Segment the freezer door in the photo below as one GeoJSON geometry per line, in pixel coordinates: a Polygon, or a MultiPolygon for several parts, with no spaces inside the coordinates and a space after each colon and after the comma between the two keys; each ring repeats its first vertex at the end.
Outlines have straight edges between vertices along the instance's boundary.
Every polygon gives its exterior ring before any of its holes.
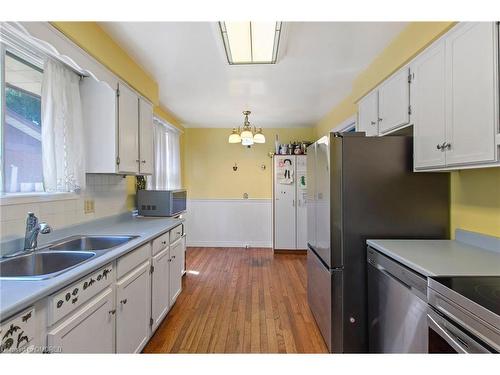
{"type": "Polygon", "coordinates": [[[316,237],[316,178],[315,174],[316,168],[316,142],[307,147],[307,160],[306,164],[307,172],[306,182],[307,180],[306,197],[307,203],[306,207],[307,211],[307,243],[309,247],[315,248],[317,244],[316,237]]]}
{"type": "Polygon", "coordinates": [[[323,338],[330,352],[335,353],[340,353],[344,352],[343,341],[343,279],[344,272],[340,269],[331,270],[327,268],[314,251],[309,248],[307,256],[308,303],[323,338]]]}
{"type": "Polygon", "coordinates": [[[316,146],[316,168],[315,172],[316,186],[316,246],[313,247],[318,255],[330,269],[331,265],[330,236],[331,231],[330,224],[330,138],[326,136],[318,140],[316,146]]]}

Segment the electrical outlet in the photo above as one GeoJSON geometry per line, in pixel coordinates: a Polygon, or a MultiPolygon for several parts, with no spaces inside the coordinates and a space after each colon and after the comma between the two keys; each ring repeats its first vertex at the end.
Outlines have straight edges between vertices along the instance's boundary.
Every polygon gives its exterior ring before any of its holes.
{"type": "Polygon", "coordinates": [[[94,213],[95,211],[95,201],[92,199],[87,199],[89,200],[84,200],[84,213],[87,214],[94,213]]]}

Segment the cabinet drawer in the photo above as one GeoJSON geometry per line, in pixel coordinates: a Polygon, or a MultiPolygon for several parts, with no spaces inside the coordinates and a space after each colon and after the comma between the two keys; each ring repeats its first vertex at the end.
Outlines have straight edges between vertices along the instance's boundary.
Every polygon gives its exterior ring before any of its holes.
{"type": "Polygon", "coordinates": [[[53,324],[66,315],[89,300],[90,299],[112,283],[115,279],[114,272],[114,268],[112,262],[104,267],[81,279],[75,283],[61,291],[49,297],[48,312],[49,325],[53,324]]]}
{"type": "Polygon", "coordinates": [[[183,224],[180,224],[172,229],[170,232],[170,244],[174,243],[177,240],[182,236],[183,232],[183,224]]]}
{"type": "Polygon", "coordinates": [[[169,233],[171,232],[167,232],[162,235],[158,237],[153,240],[152,245],[153,256],[157,254],[161,251],[168,247],[169,241],[169,233]]]}
{"type": "Polygon", "coordinates": [[[31,307],[5,321],[0,324],[0,336],[1,340],[0,347],[0,353],[15,353],[24,351],[35,335],[35,317],[34,319],[35,309],[31,307]]]}
{"type": "Polygon", "coordinates": [[[122,257],[117,260],[117,278],[120,278],[139,265],[144,262],[151,256],[150,244],[148,243],[134,250],[128,254],[122,257]]]}

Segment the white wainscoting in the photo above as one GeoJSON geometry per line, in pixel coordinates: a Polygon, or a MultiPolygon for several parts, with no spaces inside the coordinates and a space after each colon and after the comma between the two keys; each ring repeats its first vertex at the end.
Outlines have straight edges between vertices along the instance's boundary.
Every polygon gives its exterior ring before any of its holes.
{"type": "Polygon", "coordinates": [[[198,247],[272,247],[272,199],[187,199],[187,213],[184,215],[186,219],[187,246],[198,247]]]}

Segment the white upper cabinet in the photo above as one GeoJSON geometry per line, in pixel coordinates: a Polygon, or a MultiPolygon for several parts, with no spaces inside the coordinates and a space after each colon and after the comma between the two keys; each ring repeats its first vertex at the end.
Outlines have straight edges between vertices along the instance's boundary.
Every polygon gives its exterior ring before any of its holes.
{"type": "Polygon", "coordinates": [[[357,131],[365,132],[367,136],[378,136],[378,89],[369,94],[359,101],[358,106],[358,116],[357,131]]]}
{"type": "Polygon", "coordinates": [[[130,173],[135,174],[139,172],[139,132],[138,128],[139,116],[139,100],[137,94],[126,86],[120,84],[118,91],[118,158],[119,156],[118,172],[123,173],[130,173]]]}
{"type": "Polygon", "coordinates": [[[412,62],[411,67],[414,74],[414,80],[412,84],[412,102],[414,109],[414,118],[415,170],[421,170],[498,165],[496,136],[499,132],[498,105],[498,32],[496,23],[487,22],[461,23],[429,47],[412,62]]]}
{"type": "Polygon", "coordinates": [[[395,129],[402,127],[410,123],[410,81],[409,76],[410,72],[408,68],[404,68],[399,71],[381,84],[378,90],[379,117],[378,122],[379,133],[383,134],[395,129]]]}
{"type": "Polygon", "coordinates": [[[100,82],[91,77],[87,77],[81,81],[80,87],[82,104],[86,147],[86,173],[149,174],[153,172],[153,141],[152,128],[153,108],[151,104],[126,85],[121,83],[115,88],[110,87],[107,83],[100,82]]]}
{"type": "Polygon", "coordinates": [[[411,67],[414,77],[412,84],[414,130],[415,168],[439,167],[446,166],[445,153],[442,146],[446,138],[445,133],[446,114],[445,91],[446,87],[445,82],[445,44],[443,40],[428,49],[423,53],[412,63],[411,67]]]}
{"type": "Polygon", "coordinates": [[[446,38],[447,82],[447,109],[446,138],[447,146],[446,155],[447,165],[452,165],[495,161],[495,134],[498,127],[498,63],[497,27],[495,23],[489,22],[461,23],[449,33],[446,38]]]}
{"type": "Polygon", "coordinates": [[[139,150],[140,159],[139,172],[142,174],[153,174],[153,160],[154,156],[153,151],[153,108],[150,103],[142,98],[139,98],[139,139],[140,143],[139,150]]]}

